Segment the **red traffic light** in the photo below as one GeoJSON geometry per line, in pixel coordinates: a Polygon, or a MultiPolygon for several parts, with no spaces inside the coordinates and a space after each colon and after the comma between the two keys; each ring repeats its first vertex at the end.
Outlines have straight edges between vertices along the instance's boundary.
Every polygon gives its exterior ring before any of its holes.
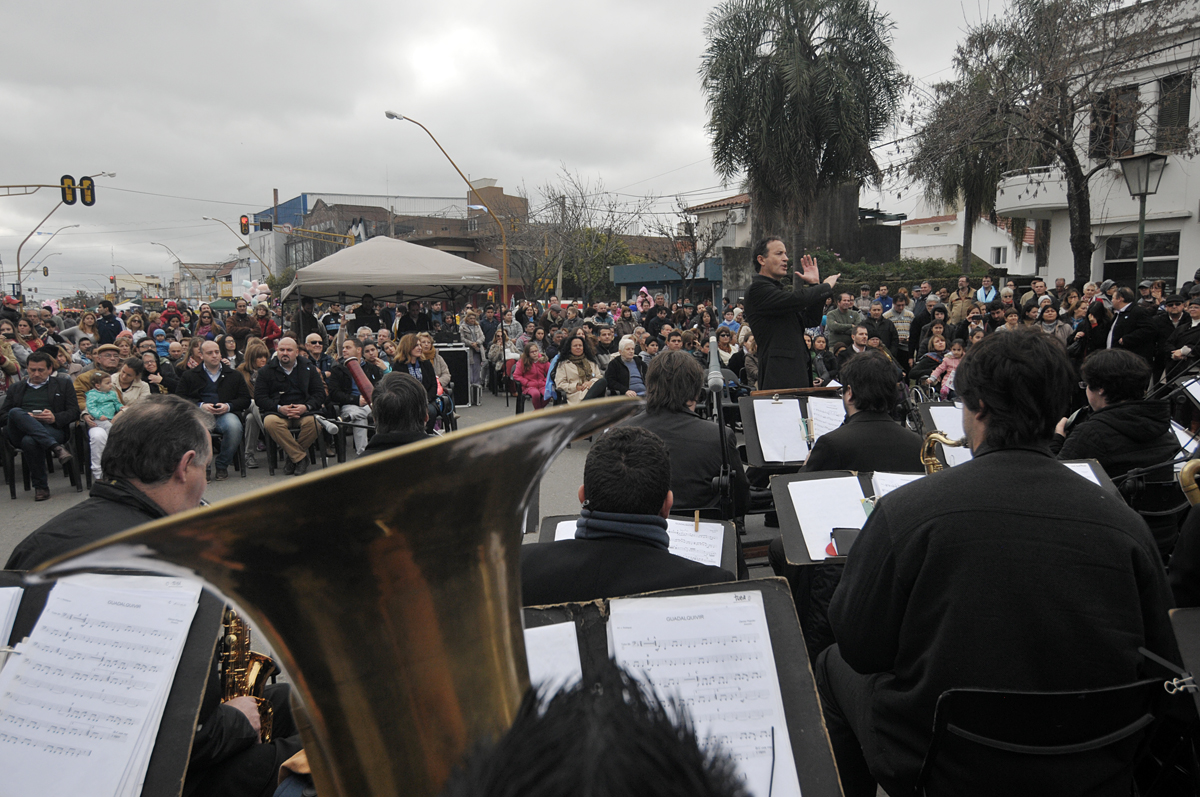
{"type": "Polygon", "coordinates": [[[248,215],[242,215],[240,218],[240,227],[242,235],[248,235],[250,231],[250,221],[248,215]]]}
{"type": "Polygon", "coordinates": [[[111,283],[115,285],[115,276],[111,276],[109,277],[110,283],[111,283]]]}

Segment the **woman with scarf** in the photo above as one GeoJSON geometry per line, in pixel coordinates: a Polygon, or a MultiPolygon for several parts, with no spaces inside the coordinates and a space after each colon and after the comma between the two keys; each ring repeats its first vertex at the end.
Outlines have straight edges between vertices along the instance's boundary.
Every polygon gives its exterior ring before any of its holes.
{"type": "Polygon", "coordinates": [[[415,333],[409,333],[402,336],[397,343],[397,352],[393,372],[405,373],[412,376],[420,382],[425,390],[427,401],[427,416],[426,431],[431,432],[435,421],[439,413],[439,408],[436,402],[438,381],[432,364],[422,357],[424,351],[415,333]]]}
{"type": "Polygon", "coordinates": [[[1069,344],[1072,333],[1072,328],[1070,324],[1060,320],[1058,310],[1050,303],[1045,303],[1042,307],[1038,317],[1038,324],[1034,327],[1043,333],[1055,336],[1065,347],[1069,344]]]}
{"type": "Polygon", "coordinates": [[[593,359],[588,359],[585,339],[581,337],[573,337],[570,341],[568,350],[560,360],[554,376],[555,387],[559,394],[565,398],[568,404],[577,404],[581,401],[599,377],[599,368],[593,359]]]}
{"type": "Polygon", "coordinates": [[[196,327],[193,333],[193,337],[199,337],[206,340],[216,340],[217,337],[225,335],[226,331],[214,318],[212,310],[206,305],[202,305],[200,309],[196,327]]]}
{"type": "Polygon", "coordinates": [[[155,352],[148,351],[142,353],[141,357],[143,368],[141,378],[148,386],[150,395],[173,394],[179,380],[175,377],[164,374],[160,369],[159,358],[155,352]]]}

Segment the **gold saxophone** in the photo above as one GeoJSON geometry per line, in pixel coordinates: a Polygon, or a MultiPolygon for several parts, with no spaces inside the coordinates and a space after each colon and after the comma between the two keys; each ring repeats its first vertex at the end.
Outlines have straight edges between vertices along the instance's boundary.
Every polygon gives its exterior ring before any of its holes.
{"type": "Polygon", "coordinates": [[[1200,487],[1197,486],[1196,480],[1197,472],[1200,471],[1200,459],[1192,459],[1185,463],[1178,475],[1178,481],[1191,506],[1200,503],[1200,487]]]}
{"type": "Polygon", "coordinates": [[[965,439],[954,440],[941,431],[936,430],[925,434],[920,456],[927,475],[943,470],[943,466],[936,454],[935,445],[940,442],[943,446],[960,447],[967,445],[965,439]]]}
{"type": "Polygon", "coordinates": [[[506,418],[326,469],[198,509],[166,517],[89,545],[35,570],[52,578],[122,562],[145,572],[164,562],[196,573],[267,640],[303,709],[293,713],[321,797],[435,797],[466,750],[507,730],[529,685],[524,646],[519,568],[522,531],[531,496],[554,458],[572,440],[598,434],[636,411],[640,402],[622,396],[506,418]]]}
{"type": "Polygon", "coordinates": [[[222,685],[223,701],[245,696],[253,697],[257,703],[260,719],[260,737],[263,742],[270,742],[272,738],[273,709],[271,703],[262,696],[268,680],[280,671],[271,657],[251,651],[251,630],[243,619],[233,609],[226,607],[223,617],[224,632],[220,643],[221,647],[219,660],[222,685]]]}

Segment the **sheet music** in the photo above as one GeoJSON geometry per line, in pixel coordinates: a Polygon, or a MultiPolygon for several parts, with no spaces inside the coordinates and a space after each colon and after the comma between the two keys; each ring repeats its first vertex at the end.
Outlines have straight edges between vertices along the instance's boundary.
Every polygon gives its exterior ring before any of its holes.
{"type": "MultiPolygon", "coordinates": [[[[8,587],[0,589],[0,648],[8,645],[23,594],[23,587],[8,587]]],[[[8,654],[0,652],[0,669],[5,665],[8,654]]]]}
{"type": "MultiPolygon", "coordinates": [[[[965,435],[962,419],[962,404],[950,404],[930,406],[929,411],[937,430],[941,431],[954,440],[962,439],[965,435]]],[[[973,456],[968,446],[955,447],[942,446],[943,451],[947,464],[952,467],[971,460],[973,456]]]]}
{"type": "Polygon", "coordinates": [[[840,398],[829,399],[825,398],[809,397],[807,404],[808,408],[808,416],[813,426],[813,439],[817,439],[824,434],[835,430],[841,426],[845,419],[845,406],[840,398]]]}
{"type": "MultiPolygon", "coordinates": [[[[1180,447],[1186,452],[1188,458],[1191,458],[1195,453],[1200,442],[1190,431],[1172,419],[1171,424],[1172,430],[1179,442],[1180,447]]],[[[1184,462],[1177,462],[1174,467],[1176,474],[1182,469],[1184,462]]]]}
{"type": "Polygon", "coordinates": [[[795,481],[788,484],[789,492],[810,557],[815,563],[828,558],[827,547],[831,541],[833,528],[862,528],[867,516],[862,503],[864,496],[859,479],[852,476],[795,481]]]}
{"type": "Polygon", "coordinates": [[[38,794],[139,795],[172,681],[197,606],[187,588],[167,593],[144,589],[107,589],[62,581],[54,586],[37,624],[0,675],[0,770],[5,794],[38,794]]]}
{"type": "Polygon", "coordinates": [[[900,473],[874,472],[872,476],[872,485],[875,498],[877,499],[896,489],[924,477],[924,474],[912,473],[900,473]]]}
{"type": "Polygon", "coordinates": [[[716,741],[735,760],[746,781],[748,792],[756,797],[799,797],[800,790],[761,593],[747,592],[641,599],[610,600],[609,649],[614,659],[636,677],[647,680],[662,699],[677,697],[689,712],[700,740],[716,741]]]}
{"type": "Polygon", "coordinates": [[[531,685],[536,689],[552,692],[582,680],[582,670],[577,638],[576,628],[573,622],[563,622],[524,630],[525,647],[531,685]]]}
{"type": "Polygon", "coordinates": [[[1200,407],[1200,379],[1193,379],[1185,385],[1185,390],[1196,403],[1200,407]]]}
{"type": "Polygon", "coordinates": [[[805,460],[808,454],[808,446],[799,401],[782,399],[778,403],[769,400],[753,400],[754,412],[759,441],[765,462],[800,462],[805,460]]]}
{"type": "Polygon", "coordinates": [[[1101,483],[1090,464],[1085,462],[1063,462],[1062,464],[1067,468],[1097,485],[1101,487],[1101,483]]]}
{"type": "MultiPolygon", "coordinates": [[[[697,532],[693,521],[670,518],[666,521],[669,538],[669,552],[698,563],[720,567],[722,563],[724,528],[722,524],[702,521],[697,532]]],[[[576,519],[559,521],[555,531],[555,541],[574,539],[577,526],[576,519]]]]}

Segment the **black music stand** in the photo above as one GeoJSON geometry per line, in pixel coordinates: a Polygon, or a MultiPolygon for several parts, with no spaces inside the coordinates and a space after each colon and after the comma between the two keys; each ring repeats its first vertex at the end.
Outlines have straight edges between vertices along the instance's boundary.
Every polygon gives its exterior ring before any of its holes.
{"type": "MultiPolygon", "coordinates": [[[[737,547],[738,539],[735,526],[732,522],[709,520],[702,518],[701,523],[721,523],[723,530],[723,534],[721,554],[721,568],[737,576],[738,571],[737,562],[737,547]]],[[[579,515],[560,515],[543,518],[538,536],[537,544],[555,541],[556,529],[560,522],[571,521],[573,524],[579,515]]],[[[682,517],[672,517],[676,520],[687,520],[682,517]]]]}
{"type": "MultiPolygon", "coordinates": [[[[669,590],[629,597],[662,597],[733,592],[758,591],[762,595],[800,787],[805,797],[841,797],[842,793],[804,641],[788,584],[783,578],[767,578],[744,582],[735,582],[669,590]]],[[[607,635],[608,599],[598,601],[524,608],[525,628],[532,628],[566,622],[575,623],[584,678],[609,658],[607,635]]]]}
{"type": "MultiPolygon", "coordinates": [[[[144,795],[181,795],[189,761],[191,746],[221,627],[224,603],[210,592],[202,591],[168,697],[142,789],[144,795]]],[[[23,583],[23,573],[19,571],[0,571],[0,587],[24,587],[24,592],[8,645],[16,644],[31,632],[44,607],[54,582],[29,585],[23,583]]]]}
{"type": "MultiPolygon", "coordinates": [[[[1200,608],[1169,609],[1169,617],[1176,639],[1183,666],[1189,673],[1194,673],[1200,670],[1200,608]]],[[[1191,691],[1191,697],[1200,711],[1200,691],[1191,691]]]]}
{"type": "MultiPolygon", "coordinates": [[[[764,397],[743,396],[738,399],[743,425],[745,440],[747,465],[775,472],[785,471],[790,472],[804,466],[804,461],[775,462],[765,460],[757,428],[757,418],[754,407],[756,401],[771,400],[764,397]]],[[[779,401],[795,401],[799,403],[801,415],[807,421],[808,415],[807,397],[789,397],[780,397],[779,401]]],[[[809,444],[810,452],[812,444],[810,439],[809,444]]]]}

